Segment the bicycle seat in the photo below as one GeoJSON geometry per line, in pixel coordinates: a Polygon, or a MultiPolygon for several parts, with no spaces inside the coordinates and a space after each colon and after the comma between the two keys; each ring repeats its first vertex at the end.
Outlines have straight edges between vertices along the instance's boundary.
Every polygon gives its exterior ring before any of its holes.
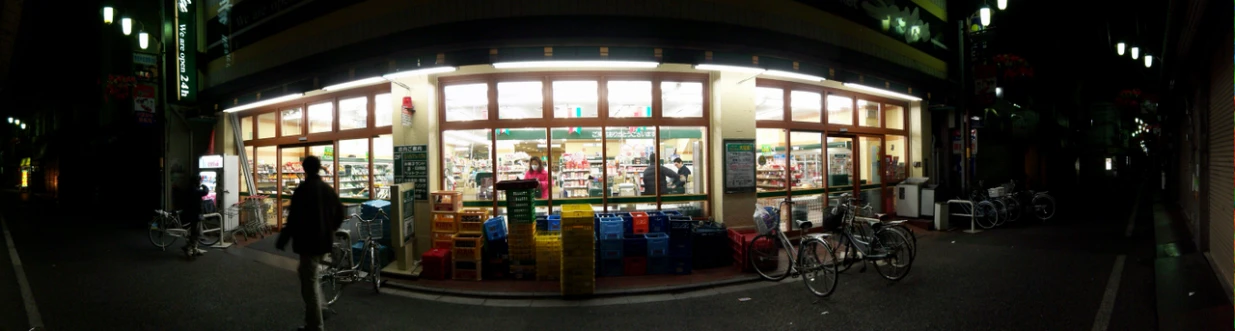
{"type": "Polygon", "coordinates": [[[799,229],[806,230],[812,227],[813,226],[812,222],[805,220],[795,220],[796,225],[799,229]]]}

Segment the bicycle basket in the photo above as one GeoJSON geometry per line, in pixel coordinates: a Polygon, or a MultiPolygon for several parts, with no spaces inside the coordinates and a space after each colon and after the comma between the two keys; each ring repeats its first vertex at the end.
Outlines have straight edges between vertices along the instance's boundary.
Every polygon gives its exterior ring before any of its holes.
{"type": "Polygon", "coordinates": [[[375,240],[383,238],[384,230],[382,218],[376,218],[371,221],[365,222],[357,222],[356,226],[357,228],[357,232],[362,238],[366,238],[370,237],[375,240]]]}
{"type": "Polygon", "coordinates": [[[998,198],[1004,196],[1005,190],[1005,188],[1001,186],[1001,187],[992,188],[988,189],[988,196],[991,198],[998,198]]]}
{"type": "Polygon", "coordinates": [[[770,207],[758,207],[754,215],[754,222],[756,225],[757,230],[759,234],[768,234],[771,230],[779,228],[780,221],[779,216],[780,212],[776,208],[770,207]]]}

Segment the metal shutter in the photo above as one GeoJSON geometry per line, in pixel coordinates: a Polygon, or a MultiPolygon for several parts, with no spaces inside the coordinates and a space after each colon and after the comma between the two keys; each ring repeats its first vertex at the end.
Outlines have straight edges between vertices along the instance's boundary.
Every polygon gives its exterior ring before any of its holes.
{"type": "MultiPolygon", "coordinates": [[[[1232,252],[1233,224],[1232,219],[1235,214],[1235,200],[1233,194],[1235,183],[1233,156],[1235,148],[1233,143],[1235,120],[1232,98],[1235,94],[1232,82],[1233,63],[1233,44],[1225,41],[1225,45],[1212,64],[1208,127],[1209,178],[1206,179],[1209,184],[1209,250],[1216,265],[1226,281],[1231,281],[1233,274],[1233,261],[1232,252]]],[[[1225,40],[1232,40],[1229,35],[1225,40]]]]}

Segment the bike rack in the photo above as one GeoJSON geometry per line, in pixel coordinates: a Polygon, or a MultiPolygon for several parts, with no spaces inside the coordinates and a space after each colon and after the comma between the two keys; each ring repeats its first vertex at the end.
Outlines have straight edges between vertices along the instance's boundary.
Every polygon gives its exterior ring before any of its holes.
{"type": "MultiPolygon", "coordinates": [[[[233,243],[227,241],[229,231],[230,232],[234,233],[234,229],[230,231],[225,229],[226,225],[225,222],[226,220],[223,214],[217,212],[215,213],[202,214],[202,220],[210,218],[219,218],[219,227],[218,229],[220,238],[219,241],[209,247],[216,248],[221,248],[219,249],[227,248],[233,245],[233,243]]],[[[205,232],[203,229],[203,235],[205,232]]]]}
{"type": "Polygon", "coordinates": [[[962,231],[966,233],[974,234],[982,232],[982,230],[976,228],[976,220],[973,214],[976,211],[974,203],[969,200],[953,199],[946,202],[949,204],[949,210],[951,210],[950,206],[953,204],[965,204],[969,206],[969,210],[970,214],[954,213],[948,214],[951,216],[956,216],[969,217],[971,220],[971,229],[962,231]]]}

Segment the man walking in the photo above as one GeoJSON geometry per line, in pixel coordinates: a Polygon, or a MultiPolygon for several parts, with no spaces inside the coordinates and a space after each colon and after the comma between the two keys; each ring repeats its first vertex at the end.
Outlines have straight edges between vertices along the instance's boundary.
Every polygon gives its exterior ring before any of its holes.
{"type": "Polygon", "coordinates": [[[334,189],[323,181],[318,172],[322,169],[320,159],[315,156],[306,156],[302,163],[306,178],[293,192],[287,222],[281,232],[276,244],[278,249],[283,250],[289,240],[293,241],[293,251],[301,256],[298,271],[301,284],[301,293],[305,302],[305,326],[300,330],[324,331],[322,294],[318,281],[318,269],[323,257],[331,251],[333,234],[341,225],[344,219],[344,209],[334,189]]]}

